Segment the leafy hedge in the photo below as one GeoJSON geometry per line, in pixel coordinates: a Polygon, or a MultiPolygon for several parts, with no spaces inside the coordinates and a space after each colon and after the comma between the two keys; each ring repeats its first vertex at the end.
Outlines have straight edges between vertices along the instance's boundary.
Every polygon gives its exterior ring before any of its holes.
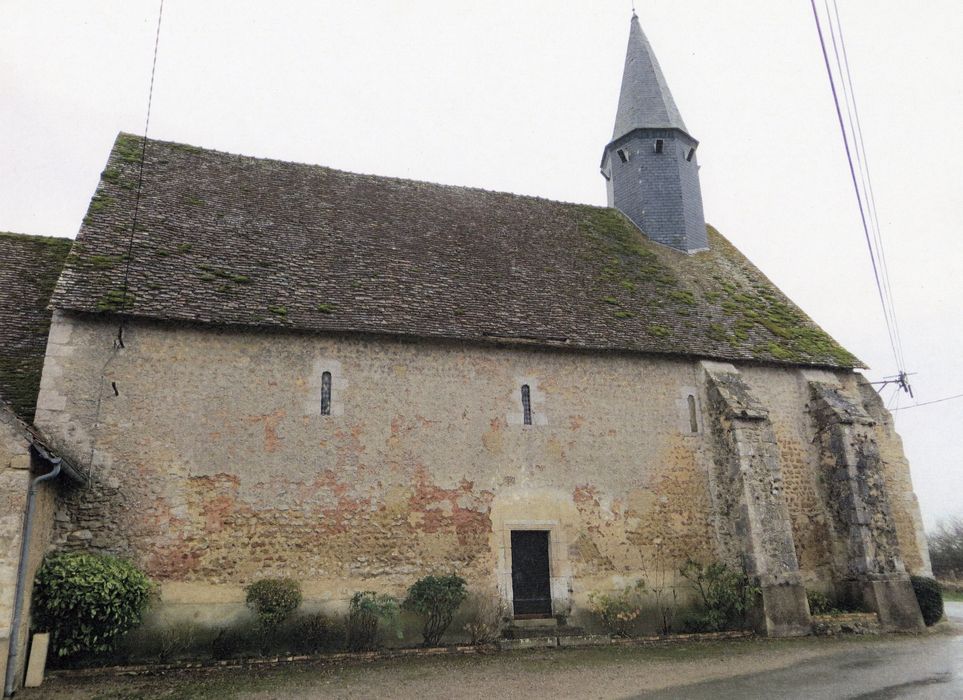
{"type": "Polygon", "coordinates": [[[936,580],[926,577],[911,576],[911,582],[918,601],[924,622],[927,626],[931,626],[943,618],[944,610],[941,586],[936,580]]]}
{"type": "Polygon", "coordinates": [[[56,553],[47,556],[37,573],[34,584],[32,616],[34,630],[50,632],[53,647],[59,656],[68,656],[83,652],[105,652],[111,650],[118,637],[141,624],[154,588],[146,575],[130,563],[112,556],[84,553],[56,553]]]}

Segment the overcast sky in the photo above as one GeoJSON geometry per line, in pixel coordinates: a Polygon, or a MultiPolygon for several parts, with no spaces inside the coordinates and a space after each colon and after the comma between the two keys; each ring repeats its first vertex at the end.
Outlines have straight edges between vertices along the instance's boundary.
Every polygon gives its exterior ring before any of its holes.
{"type": "MultiPolygon", "coordinates": [[[[316,1],[166,0],[149,136],[242,154],[321,164],[347,170],[515,192],[559,200],[605,204],[605,189],[597,164],[612,131],[631,12],[629,0],[416,0],[316,1]]],[[[806,0],[638,0],[639,15],[689,129],[698,140],[706,217],[823,327],[869,365],[871,380],[895,373],[809,4],[806,0]]],[[[963,159],[963,7],[958,0],[928,0],[924,5],[888,0],[839,0],[908,367],[919,403],[963,393],[963,246],[959,165],[963,159]]],[[[0,230],[75,237],[117,131],[143,132],[158,0],[0,0],[0,230]]],[[[963,399],[908,409],[910,398],[883,393],[895,413],[927,524],[963,510],[963,399]]]]}

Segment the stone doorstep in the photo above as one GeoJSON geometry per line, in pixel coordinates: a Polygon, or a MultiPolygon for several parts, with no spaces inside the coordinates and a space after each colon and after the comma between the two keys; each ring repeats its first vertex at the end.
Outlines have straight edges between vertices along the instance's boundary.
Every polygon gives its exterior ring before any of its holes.
{"type": "Polygon", "coordinates": [[[527,619],[519,618],[515,618],[512,623],[511,627],[528,629],[535,628],[541,629],[548,628],[555,628],[559,626],[557,619],[553,617],[547,618],[533,618],[527,619]]]}
{"type": "Polygon", "coordinates": [[[222,668],[234,668],[277,665],[302,662],[320,662],[346,660],[372,661],[405,657],[484,654],[513,649],[571,647],[582,646],[595,646],[608,644],[629,645],[636,644],[641,645],[670,644],[687,641],[705,641],[753,637],[752,631],[731,631],[727,632],[684,634],[630,638],[611,638],[607,635],[582,635],[567,637],[562,641],[557,637],[530,638],[523,640],[500,640],[496,643],[473,646],[469,645],[429,648],[413,648],[367,652],[343,652],[313,655],[290,655],[259,658],[220,660],[103,667],[84,669],[60,669],[48,671],[46,677],[93,677],[105,675],[146,675],[181,670],[216,670],[222,668]],[[528,646],[514,645],[519,642],[534,642],[528,646]]]}

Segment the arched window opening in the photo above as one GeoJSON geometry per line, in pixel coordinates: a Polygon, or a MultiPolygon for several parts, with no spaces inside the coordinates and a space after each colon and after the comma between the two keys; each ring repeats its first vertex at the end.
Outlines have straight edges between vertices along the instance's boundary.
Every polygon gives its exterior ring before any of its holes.
{"type": "Polygon", "coordinates": [[[523,425],[532,425],[532,413],[531,406],[530,389],[529,385],[526,384],[521,386],[521,397],[523,409],[523,425]]]}
{"type": "Polygon", "coordinates": [[[688,414],[689,412],[690,433],[699,433],[697,416],[696,401],[694,395],[690,394],[687,396],[688,414]]]}
{"type": "Polygon", "coordinates": [[[320,407],[321,415],[330,415],[331,411],[331,400],[332,376],[330,372],[326,371],[322,373],[321,396],[321,405],[320,407]]]}

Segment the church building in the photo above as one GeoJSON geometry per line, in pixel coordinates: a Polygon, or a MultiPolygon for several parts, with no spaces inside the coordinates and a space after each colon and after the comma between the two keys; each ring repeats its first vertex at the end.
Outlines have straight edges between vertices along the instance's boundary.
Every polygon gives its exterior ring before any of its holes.
{"type": "Polygon", "coordinates": [[[106,552],[130,558],[160,584],[159,620],[195,619],[214,626],[242,611],[246,583],[278,575],[299,579],[308,603],[341,612],[354,591],[373,590],[399,595],[421,575],[453,572],[502,600],[510,617],[564,617],[589,627],[588,596],[666,574],[683,591],[678,569],[689,559],[744,568],[761,589],[756,629],[771,636],[807,634],[811,625],[806,590],[858,598],[889,628],[914,629],[923,626],[908,575],[929,573],[926,545],[908,466],[890,417],[853,356],[826,334],[703,218],[696,137],[689,133],[648,40],[633,15],[614,130],[600,160],[608,208],[241,156],[120,133],[50,300],[52,315],[33,425],[51,449],[85,472],[86,484],[58,487],[48,548],[106,552]],[[133,217],[142,151],[143,183],[135,224],[133,217]]]}

